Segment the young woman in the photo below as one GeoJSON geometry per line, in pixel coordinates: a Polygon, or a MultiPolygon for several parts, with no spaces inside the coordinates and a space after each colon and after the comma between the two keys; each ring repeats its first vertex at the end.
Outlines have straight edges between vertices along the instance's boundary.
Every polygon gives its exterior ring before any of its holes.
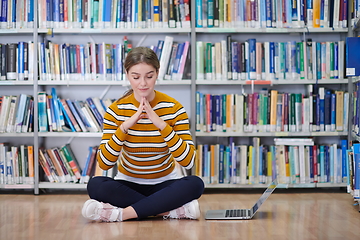
{"type": "Polygon", "coordinates": [[[81,213],[86,219],[111,222],[145,218],[149,216],[162,216],[166,218],[178,218],[197,219],[201,216],[197,199],[203,194],[204,184],[200,177],[192,176],[181,177],[177,175],[176,162],[187,169],[193,168],[196,151],[190,134],[188,116],[184,108],[178,101],[163,93],[154,90],[160,66],[157,56],[151,49],[144,47],[137,47],[130,51],[126,57],[124,65],[131,88],[126,94],[109,106],[104,117],[102,140],[97,155],[99,166],[104,170],[112,169],[118,161],[118,173],[115,179],[101,176],[92,178],[88,183],[87,188],[90,199],[85,202],[81,213]]]}

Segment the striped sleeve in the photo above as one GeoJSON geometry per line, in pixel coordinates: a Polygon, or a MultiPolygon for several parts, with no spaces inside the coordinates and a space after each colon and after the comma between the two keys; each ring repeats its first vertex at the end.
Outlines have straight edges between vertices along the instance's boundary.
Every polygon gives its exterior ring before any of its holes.
{"type": "Polygon", "coordinates": [[[121,117],[118,112],[117,104],[115,101],[107,110],[104,116],[103,127],[103,133],[102,138],[97,154],[97,160],[101,169],[106,170],[110,169],[115,165],[117,161],[123,145],[123,143],[126,137],[126,134],[122,132],[119,126],[124,122],[120,119],[121,117]]]}
{"type": "Polygon", "coordinates": [[[177,102],[174,107],[175,111],[174,112],[174,117],[173,128],[169,124],[160,132],[168,146],[170,151],[177,162],[181,165],[187,169],[192,169],[195,159],[195,153],[196,155],[195,147],[193,143],[189,128],[189,122],[187,114],[182,106],[177,102]]]}

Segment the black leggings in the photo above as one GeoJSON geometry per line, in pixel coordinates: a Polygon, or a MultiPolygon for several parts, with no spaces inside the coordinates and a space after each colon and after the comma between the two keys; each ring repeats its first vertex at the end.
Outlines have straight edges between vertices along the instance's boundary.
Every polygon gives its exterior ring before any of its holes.
{"type": "Polygon", "coordinates": [[[139,219],[160,214],[177,208],[201,196],[204,190],[204,183],[198,176],[187,176],[179,179],[169,180],[158,184],[152,185],[139,184],[123,180],[115,180],[108,177],[99,176],[90,179],[87,186],[88,193],[91,199],[110,204],[121,208],[125,208],[129,206],[133,207],[137,214],[139,219]]]}

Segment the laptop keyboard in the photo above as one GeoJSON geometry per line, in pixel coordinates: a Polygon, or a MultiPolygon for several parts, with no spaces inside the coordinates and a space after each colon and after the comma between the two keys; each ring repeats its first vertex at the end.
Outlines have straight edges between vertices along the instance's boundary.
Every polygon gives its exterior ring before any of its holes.
{"type": "Polygon", "coordinates": [[[249,210],[245,209],[235,209],[231,210],[226,210],[225,217],[246,217],[247,215],[247,211],[249,210]]]}

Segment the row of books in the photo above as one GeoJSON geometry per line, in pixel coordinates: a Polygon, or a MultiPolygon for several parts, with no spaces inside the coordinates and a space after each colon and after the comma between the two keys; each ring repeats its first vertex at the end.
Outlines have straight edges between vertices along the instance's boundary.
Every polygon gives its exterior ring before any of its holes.
{"type": "Polygon", "coordinates": [[[344,79],[345,51],[344,41],[330,42],[316,42],[309,39],[305,42],[298,42],[294,41],[286,42],[259,42],[255,39],[249,39],[243,42],[232,41],[230,34],[224,41],[213,43],[200,41],[196,42],[196,50],[197,58],[196,62],[197,70],[196,74],[198,80],[221,80],[225,79],[232,80],[303,80],[330,79],[344,79]]]}
{"type": "Polygon", "coordinates": [[[56,89],[53,87],[51,93],[41,92],[38,93],[38,98],[39,130],[41,132],[60,132],[64,131],[71,132],[102,132],[103,117],[107,108],[114,101],[110,99],[101,99],[97,97],[88,97],[85,101],[77,100],[63,99],[57,96],[56,89]]]}
{"type": "Polygon", "coordinates": [[[80,167],[78,161],[75,156],[71,149],[69,143],[59,148],[55,147],[50,149],[39,149],[39,161],[42,169],[45,175],[47,181],[54,183],[77,183],[84,184],[88,182],[92,177],[97,176],[105,176],[114,177],[116,171],[116,167],[109,170],[102,170],[99,166],[96,158],[98,147],[96,146],[90,146],[88,149],[88,154],[86,158],[85,163],[83,168],[80,167]]]}
{"type": "Polygon", "coordinates": [[[345,0],[325,0],[327,1],[315,0],[284,1],[268,0],[255,0],[251,1],[247,0],[228,1],[224,0],[196,0],[196,27],[219,27],[223,28],[231,27],[244,28],[242,27],[253,28],[301,28],[305,27],[312,28],[346,28],[348,25],[348,7],[350,7],[352,16],[358,16],[360,8],[354,1],[350,3],[345,0]]]}
{"type": "Polygon", "coordinates": [[[16,29],[27,28],[34,28],[34,17],[36,16],[34,13],[34,6],[35,0],[18,0],[14,1],[10,0],[2,0],[0,3],[0,29],[13,29],[18,28],[16,29]]]}
{"type": "Polygon", "coordinates": [[[325,183],[346,183],[349,176],[347,152],[348,146],[347,140],[340,140],[340,144],[322,145],[315,145],[312,139],[290,139],[286,138],[274,139],[275,145],[266,145],[260,144],[260,138],[253,138],[252,145],[236,145],[233,138],[229,138],[229,145],[217,144],[213,145],[203,144],[198,144],[197,149],[198,156],[195,170],[195,174],[203,178],[206,183],[211,184],[220,184],[224,183],[239,184],[261,184],[270,183],[273,178],[277,178],[279,183],[288,184],[325,183]]]}
{"type": "Polygon", "coordinates": [[[57,147],[47,149],[43,148],[39,148],[39,165],[43,171],[46,177],[49,182],[63,182],[61,183],[70,182],[79,182],[82,177],[83,172],[82,172],[77,159],[74,154],[69,144],[67,144],[59,148],[57,147]]]}
{"type": "MultiPolygon", "coordinates": [[[[105,43],[68,44],[70,43],[59,44],[48,41],[38,43],[39,71],[39,79],[42,81],[49,81],[53,80],[62,81],[82,81],[86,80],[99,81],[122,81],[126,80],[124,65],[124,61],[128,52],[132,49],[132,45],[125,35],[122,43],[115,44],[105,43]]],[[[34,54],[34,46],[33,42],[19,42],[15,43],[0,44],[0,81],[8,80],[29,81],[34,81],[34,68],[33,64],[34,54]]],[[[157,55],[161,64],[159,75],[159,79],[172,80],[181,80],[189,68],[190,56],[189,51],[190,45],[189,41],[181,42],[174,41],[173,37],[166,36],[164,40],[158,40],[157,44],[149,46],[157,55]]]]}
{"type": "Polygon", "coordinates": [[[0,184],[34,184],[34,156],[33,152],[34,150],[32,145],[11,146],[7,143],[0,143],[0,184]]]}
{"type": "Polygon", "coordinates": [[[108,0],[97,1],[99,0],[76,1],[64,0],[65,1],[53,0],[39,0],[39,22],[40,28],[169,28],[190,28],[190,0],[177,1],[165,0],[160,1],[140,0],[124,0],[120,1],[108,0]]]}
{"type": "Polygon", "coordinates": [[[19,95],[6,95],[0,96],[0,133],[6,133],[4,132],[12,133],[16,133],[33,132],[34,122],[34,116],[33,118],[34,110],[34,104],[33,97],[29,95],[25,94],[21,94],[19,95]]]}
{"type": "MultiPolygon", "coordinates": [[[[39,67],[40,79],[45,81],[58,80],[58,81],[65,80],[94,80],[121,81],[126,80],[124,65],[124,60],[132,47],[125,36],[123,44],[94,43],[80,44],[58,44],[50,42],[44,43],[39,43],[39,67]]],[[[173,37],[166,36],[164,40],[159,40],[157,45],[151,47],[156,52],[161,63],[159,73],[159,79],[174,80],[181,80],[183,75],[188,56],[189,48],[189,42],[187,41],[182,43],[173,41],[173,37]]]]}
{"type": "Polygon", "coordinates": [[[259,92],[239,94],[221,94],[215,95],[196,92],[196,131],[203,132],[307,132],[323,132],[348,131],[348,119],[349,93],[339,90],[333,91],[320,87],[317,93],[312,91],[312,85],[309,85],[309,96],[298,93],[282,93],[275,90],[263,90],[259,92]]]}

